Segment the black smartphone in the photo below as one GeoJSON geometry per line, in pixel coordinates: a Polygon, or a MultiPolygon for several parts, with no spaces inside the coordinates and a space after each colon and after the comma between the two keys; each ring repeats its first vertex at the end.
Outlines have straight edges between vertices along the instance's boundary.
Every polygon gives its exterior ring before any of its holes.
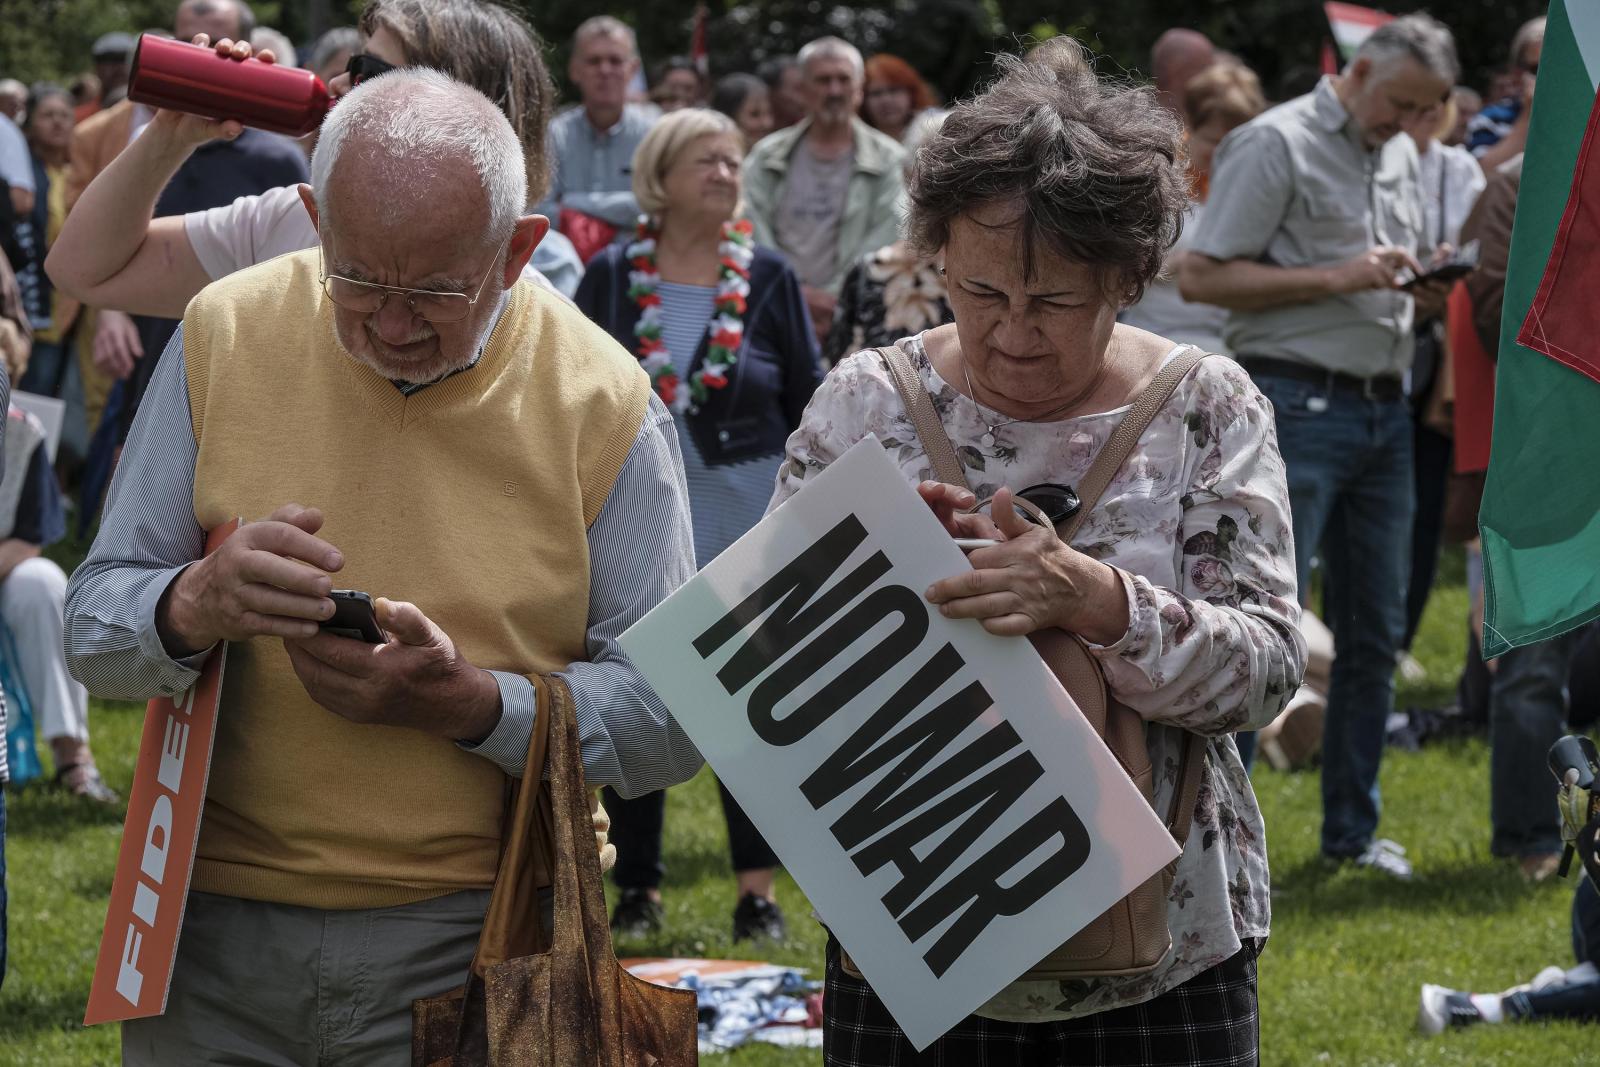
{"type": "Polygon", "coordinates": [[[1410,290],[1419,284],[1436,281],[1452,282],[1468,275],[1477,268],[1480,257],[1479,243],[1475,240],[1465,245],[1453,255],[1451,259],[1422,274],[1414,276],[1402,285],[1401,289],[1410,290]]]}
{"type": "Polygon", "coordinates": [[[319,628],[336,635],[373,644],[386,644],[387,636],[377,622],[373,602],[370,596],[364,592],[338,589],[329,592],[329,598],[335,603],[335,612],[330,618],[321,622],[319,628]]]}
{"type": "Polygon", "coordinates": [[[1470,274],[1476,269],[1476,265],[1458,262],[1449,262],[1434,270],[1421,275],[1417,275],[1402,284],[1401,289],[1410,290],[1420,284],[1437,281],[1453,282],[1470,274]]]}

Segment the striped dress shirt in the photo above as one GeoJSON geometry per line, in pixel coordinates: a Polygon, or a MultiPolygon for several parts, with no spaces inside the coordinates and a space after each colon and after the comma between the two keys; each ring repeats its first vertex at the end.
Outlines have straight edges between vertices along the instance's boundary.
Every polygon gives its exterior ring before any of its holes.
{"type": "MultiPolygon", "coordinates": [[[[609,786],[630,797],[688,780],[701,766],[701,756],[618,644],[619,635],[695,573],[691,520],[682,463],[670,414],[653,393],[639,430],[605,505],[586,535],[591,562],[586,661],[572,663],[560,674],[573,692],[585,775],[590,787],[609,786]]],[[[165,351],[136,419],[110,492],[101,528],[86,560],[71,577],[66,606],[66,654],[72,673],[97,695],[134,700],[179,693],[193,683],[205,654],[178,661],[167,655],[156,630],[156,608],[166,587],[203,552],[204,534],[193,516],[193,483],[197,446],[193,435],[180,329],[165,351]]],[[[521,776],[537,710],[535,691],[526,676],[491,671],[501,689],[503,717],[483,742],[461,747],[496,763],[512,776],[521,776]]]]}

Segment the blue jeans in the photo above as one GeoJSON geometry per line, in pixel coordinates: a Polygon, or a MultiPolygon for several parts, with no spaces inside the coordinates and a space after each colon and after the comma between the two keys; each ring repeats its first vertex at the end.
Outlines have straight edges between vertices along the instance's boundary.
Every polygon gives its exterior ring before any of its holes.
{"type": "Polygon", "coordinates": [[[1386,720],[1393,707],[1395,661],[1404,634],[1414,504],[1412,418],[1407,401],[1369,399],[1351,390],[1261,373],[1253,380],[1274,406],[1279,445],[1286,467],[1301,599],[1308,596],[1312,558],[1317,555],[1323,564],[1324,619],[1334,634],[1337,653],[1333,663],[1322,753],[1323,853],[1337,857],[1357,856],[1372,841],[1379,821],[1378,770],[1384,747],[1386,720]]]}
{"type": "MultiPolygon", "coordinates": [[[[1600,980],[1559,982],[1540,991],[1515,993],[1501,1002],[1508,1018],[1518,1020],[1572,1019],[1590,1021],[1600,1019],[1600,980]]],[[[1600,897],[1591,881],[1583,876],[1574,894],[1571,918],[1574,953],[1579,963],[1587,962],[1600,964],[1600,897]]]]}
{"type": "Polygon", "coordinates": [[[1553,778],[1548,775],[1548,749],[1565,733],[1567,680],[1572,651],[1580,634],[1574,631],[1546,641],[1514,649],[1499,658],[1489,680],[1489,711],[1491,754],[1491,852],[1497,856],[1516,857],[1560,851],[1562,845],[1553,778]]]}
{"type": "Polygon", "coordinates": [[[63,362],[71,357],[72,352],[59,343],[49,343],[36,340],[32,346],[28,366],[22,378],[16,385],[19,390],[53,397],[61,395],[61,389],[65,383],[67,369],[63,362]]]}

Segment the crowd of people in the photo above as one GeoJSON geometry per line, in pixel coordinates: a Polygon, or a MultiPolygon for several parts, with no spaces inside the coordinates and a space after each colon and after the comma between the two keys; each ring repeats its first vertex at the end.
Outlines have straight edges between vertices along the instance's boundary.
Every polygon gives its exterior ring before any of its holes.
{"type": "MultiPolygon", "coordinates": [[[[1464,87],[1450,29],[1419,13],[1380,26],[1342,69],[1274,102],[1247,65],[1192,29],[1172,29],[1153,44],[1149,86],[1099,74],[1087,50],[1065,37],[1000,60],[984,91],[948,103],[903,59],[823,36],[752,71],[721,73],[671,55],[646,79],[631,27],[598,14],[573,33],[563,102],[534,25],[488,0],[368,0],[358,22],[298,49],[237,0],[182,0],[168,34],[238,61],[305,62],[339,100],[320,130],[301,141],[128,100],[131,34],[102,36],[71,86],[0,81],[0,382],[59,404],[60,426],[8,405],[0,502],[0,674],[35,713],[59,787],[92,803],[117,804],[90,751],[89,693],[132,700],[183,691],[217,642],[234,646],[190,899],[167,1014],[124,1026],[124,1062],[157,1064],[338,1046],[383,1057],[408,1046],[411,1001],[449,989],[470,961],[495,872],[504,784],[524,774],[538,716],[573,708],[598,837],[618,889],[612,927],[639,938],[662,928],[667,789],[697,773],[700,756],[617,642],[621,633],[855,443],[873,433],[954,537],[993,539],[929,600],[1000,635],[1063,631],[1081,639],[1115,701],[1142,718],[1151,766],[1173,768],[1194,736],[1206,773],[1165,916],[1175,948],[1155,968],[1068,982],[1028,973],[919,1055],[836,940],[827,946],[827,1063],[1076,1062],[1086,1046],[1117,1062],[1257,1062],[1255,964],[1270,932],[1267,834],[1248,779],[1259,728],[1320,748],[1324,857],[1386,879],[1414,877],[1405,847],[1381,836],[1377,770],[1444,540],[1473,549],[1510,232],[1544,20],[1522,27],[1493,86],[1464,87]],[[1068,540],[1050,503],[1084,481],[1127,410],[1170,376],[1172,392],[1068,540]],[[334,585],[373,590],[387,643],[375,649],[321,631],[334,585]],[[1300,700],[1313,574],[1335,650],[1325,698],[1300,700]],[[71,522],[98,535],[72,580],[41,553],[71,522]],[[951,480],[908,390],[925,391],[963,470],[951,480]],[[1478,266],[1461,286],[1429,274],[1470,245],[1478,266]],[[255,519],[207,557],[204,532],[239,515],[255,519]],[[233,951],[239,937],[280,947],[260,959],[233,951]]],[[[1544,754],[1563,730],[1579,634],[1462,665],[1460,715],[1486,724],[1492,750],[1490,848],[1537,882],[1554,873],[1562,841],[1544,754]]],[[[1493,996],[1424,987],[1422,1027],[1600,1013],[1600,979],[1583,946],[1579,966],[1493,996]]],[[[774,849],[725,787],[734,939],[783,939],[774,849]]],[[[1157,811],[1172,807],[1180,776],[1167,772],[1147,792],[1157,811]]],[[[1575,902],[1575,941],[1590,943],[1593,890],[1575,902]]]]}

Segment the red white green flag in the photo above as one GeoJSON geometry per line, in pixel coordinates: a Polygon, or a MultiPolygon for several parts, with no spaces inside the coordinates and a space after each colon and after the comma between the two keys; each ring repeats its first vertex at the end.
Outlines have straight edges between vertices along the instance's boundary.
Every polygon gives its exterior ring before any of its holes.
{"type": "Polygon", "coordinates": [[[1600,616],[1600,303],[1594,296],[1600,288],[1600,136],[1591,132],[1600,72],[1600,2],[1553,0],[1549,13],[1520,188],[1505,295],[1497,373],[1493,441],[1480,522],[1486,569],[1484,654],[1488,657],[1561,634],[1600,616]]]}
{"type": "Polygon", "coordinates": [[[1363,6],[1339,2],[1328,2],[1323,5],[1340,58],[1346,62],[1353,59],[1358,46],[1378,27],[1394,19],[1394,15],[1363,6]]]}

